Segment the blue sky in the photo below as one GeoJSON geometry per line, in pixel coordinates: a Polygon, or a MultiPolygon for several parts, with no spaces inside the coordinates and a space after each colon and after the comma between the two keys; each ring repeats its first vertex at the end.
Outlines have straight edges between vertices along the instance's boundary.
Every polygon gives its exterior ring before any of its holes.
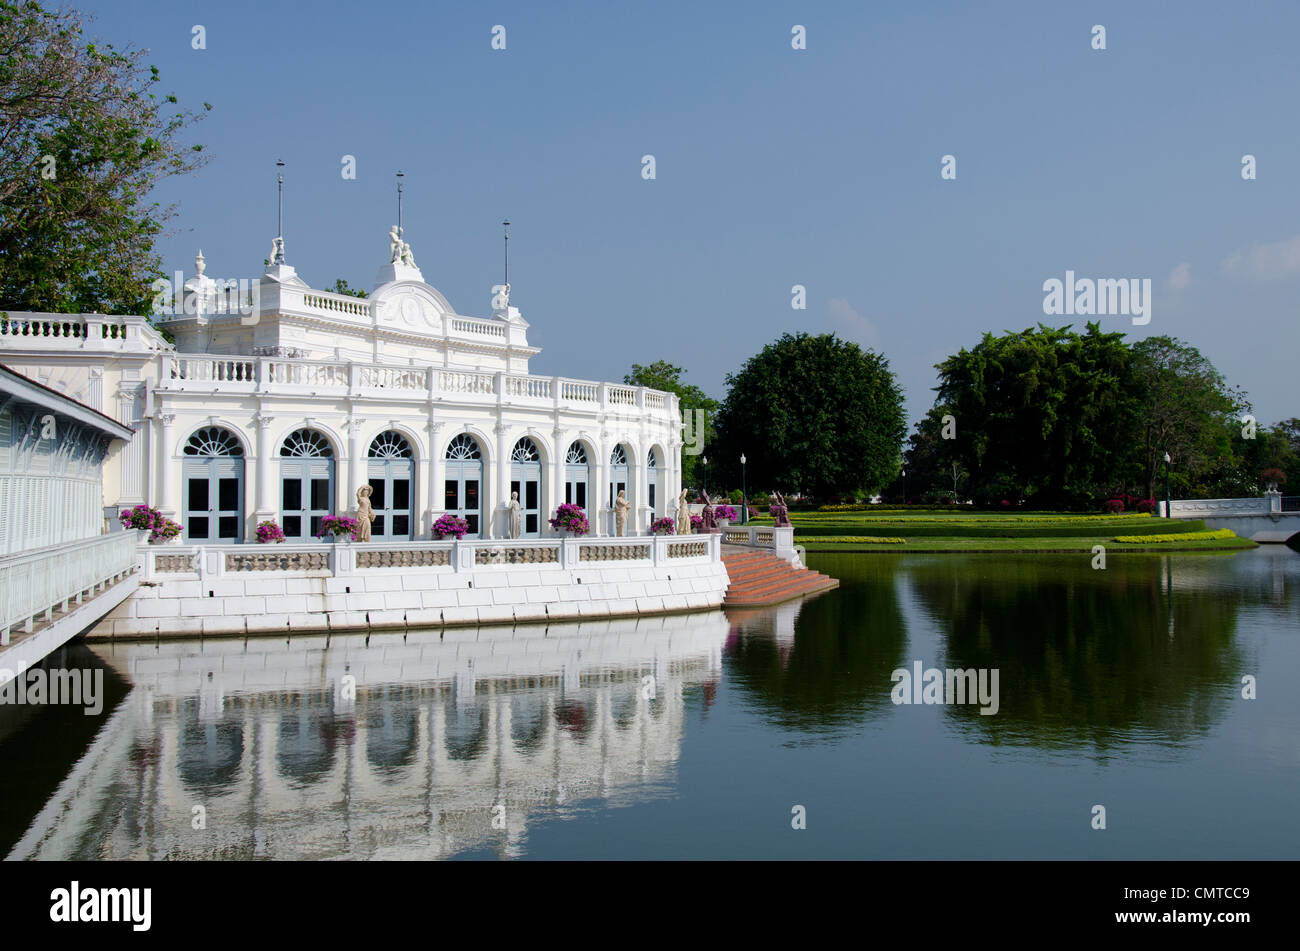
{"type": "Polygon", "coordinates": [[[899,376],[914,420],[933,402],[934,363],[985,332],[1067,321],[1043,316],[1043,282],[1072,268],[1079,276],[1152,279],[1152,321],[1143,328],[1115,316],[1101,322],[1134,335],[1171,334],[1192,342],[1252,398],[1262,423],[1295,415],[1300,263],[1300,153],[1294,102],[1300,83],[1300,3],[562,3],[148,2],[77,0],[104,39],[143,48],[185,106],[215,106],[191,134],[213,157],[197,176],[169,180],[156,196],[181,208],[162,250],[167,267],[190,271],[200,246],[212,277],[256,277],[275,232],[275,159],[285,160],[287,259],[312,286],[372,286],[394,219],[394,171],[406,172],[405,229],[421,271],[461,313],[485,316],[501,270],[501,218],[511,219],[511,285],[541,353],[533,372],[618,381],[631,363],[667,359],[688,369],[687,379],[722,397],[725,374],[784,331],[829,331],[884,351],[899,376]],[[940,180],[942,155],[957,157],[957,180],[940,180]],[[793,284],[807,286],[807,310],[791,309],[793,284]],[[1242,155],[1256,156],[1258,179],[1242,181],[1242,155]],[[791,49],[792,25],[807,27],[807,50],[791,49]],[[1091,49],[1092,25],[1105,25],[1107,50],[1091,49]],[[342,156],[356,156],[357,180],[341,178],[342,156]],[[205,26],[207,49],[191,49],[192,25],[205,26]],[[491,49],[493,25],[506,26],[506,50],[491,49]],[[642,155],[655,155],[656,180],[641,178],[642,155]]]}

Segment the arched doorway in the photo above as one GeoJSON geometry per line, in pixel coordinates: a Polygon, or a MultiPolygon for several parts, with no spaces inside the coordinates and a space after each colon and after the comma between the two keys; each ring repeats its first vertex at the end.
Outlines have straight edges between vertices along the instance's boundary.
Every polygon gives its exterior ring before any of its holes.
{"type": "Polygon", "coordinates": [[[238,439],[230,430],[210,425],[192,434],[184,447],[183,475],[185,490],[185,502],[183,516],[184,540],[191,543],[240,543],[243,539],[244,451],[238,439]]]}
{"type": "Polygon", "coordinates": [[[539,449],[530,437],[522,437],[516,443],[511,454],[511,492],[519,492],[519,501],[522,511],[522,537],[537,537],[539,533],[542,468],[539,449]]]}
{"type": "Polygon", "coordinates": [[[445,456],[444,508],[447,513],[464,519],[468,524],[467,537],[478,537],[481,529],[481,506],[482,454],[478,442],[466,432],[453,437],[447,448],[445,456]]]}
{"type": "Polygon", "coordinates": [[[319,432],[305,428],[294,431],[285,438],[280,451],[282,529],[287,539],[305,541],[317,537],[323,517],[333,513],[335,463],[333,451],[327,439],[319,432]]]}
{"type": "MultiPolygon", "coordinates": [[[[623,444],[617,444],[612,451],[610,458],[610,479],[607,504],[612,510],[619,491],[625,491],[627,500],[633,507],[629,512],[629,520],[627,531],[631,535],[635,521],[635,500],[633,496],[633,488],[630,482],[629,473],[628,452],[623,444]]],[[[615,525],[611,521],[611,531],[615,525]]]]}
{"type": "Polygon", "coordinates": [[[402,434],[390,430],[379,434],[371,443],[368,454],[368,482],[372,489],[371,502],[375,515],[372,525],[372,539],[377,540],[408,540],[412,538],[414,459],[410,443],[402,434]]]}
{"type": "Polygon", "coordinates": [[[567,448],[566,459],[564,501],[568,504],[574,504],[586,511],[590,468],[585,446],[580,441],[575,441],[567,448]]]}
{"type": "Polygon", "coordinates": [[[663,470],[660,464],[660,458],[658,449],[653,447],[648,451],[647,462],[647,486],[648,498],[647,503],[651,511],[651,519],[658,516],[660,512],[658,507],[662,499],[663,491],[662,486],[663,470]]]}

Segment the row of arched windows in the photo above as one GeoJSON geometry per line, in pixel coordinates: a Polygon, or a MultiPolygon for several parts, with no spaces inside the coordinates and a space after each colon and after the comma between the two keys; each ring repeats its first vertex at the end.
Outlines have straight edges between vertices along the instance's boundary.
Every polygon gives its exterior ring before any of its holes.
{"type": "MultiPolygon", "coordinates": [[[[243,540],[244,450],[234,432],[212,425],[193,433],[183,448],[185,505],[183,525],[187,542],[232,542],[243,540]]],[[[333,513],[336,474],[333,449],[328,439],[315,429],[303,428],[289,433],[280,446],[280,524],[288,540],[314,539],[324,517],[333,513]]],[[[376,517],[371,526],[374,540],[410,540],[416,523],[414,504],[414,450],[405,436],[389,429],[375,437],[367,452],[367,477],[372,490],[371,501],[376,517]]],[[[444,510],[466,520],[470,537],[477,537],[484,531],[483,452],[475,436],[461,432],[450,441],[445,452],[443,503],[444,510]]],[[[510,454],[510,491],[518,493],[524,537],[539,535],[544,522],[541,453],[536,443],[526,435],[516,442],[510,454]]],[[[563,501],[587,508],[591,472],[585,445],[575,440],[565,452],[563,501]]],[[[607,505],[611,506],[620,490],[633,501],[627,449],[621,443],[611,450],[607,505]]],[[[647,455],[648,506],[655,511],[659,500],[660,458],[653,448],[647,455]]]]}

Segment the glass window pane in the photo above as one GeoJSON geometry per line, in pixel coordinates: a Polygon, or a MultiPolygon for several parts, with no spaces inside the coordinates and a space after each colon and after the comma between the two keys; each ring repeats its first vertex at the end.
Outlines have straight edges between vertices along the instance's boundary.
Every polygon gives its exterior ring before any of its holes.
{"type": "Polygon", "coordinates": [[[189,518],[188,533],[190,539],[204,539],[208,538],[209,524],[209,519],[206,517],[193,517],[189,518]]]}
{"type": "Polygon", "coordinates": [[[574,500],[573,495],[574,483],[566,482],[565,487],[565,504],[572,504],[574,500]]]}
{"type": "Polygon", "coordinates": [[[453,511],[459,508],[458,493],[458,482],[455,480],[446,480],[445,484],[444,503],[444,508],[449,511],[453,511]]]}
{"type": "Polygon", "coordinates": [[[393,534],[397,536],[408,536],[410,532],[408,515],[393,515],[393,534]]]}
{"type": "Polygon", "coordinates": [[[239,536],[238,524],[239,520],[237,516],[221,516],[218,521],[219,537],[225,539],[237,539],[239,536]]]}
{"type": "Polygon", "coordinates": [[[218,508],[223,511],[234,511],[239,509],[239,480],[235,478],[221,478],[218,483],[218,491],[219,497],[218,508]]]}
{"type": "Polygon", "coordinates": [[[287,511],[298,511],[302,509],[302,483],[300,479],[295,477],[287,477],[282,484],[282,510],[287,511]]]}
{"type": "Polygon", "coordinates": [[[209,486],[207,478],[190,478],[188,482],[188,509],[192,511],[199,511],[204,512],[208,511],[208,492],[209,486]]]}
{"type": "Polygon", "coordinates": [[[373,508],[377,510],[386,507],[385,498],[385,492],[386,482],[383,477],[374,477],[369,480],[369,484],[372,488],[372,492],[370,501],[373,508]]]}
{"type": "Polygon", "coordinates": [[[576,504],[586,510],[586,490],[587,486],[585,482],[581,482],[576,485],[577,492],[576,497],[576,504]]]}
{"type": "Polygon", "coordinates": [[[538,516],[535,514],[529,514],[526,519],[525,532],[531,534],[537,533],[538,529],[538,516]]]}
{"type": "Polygon", "coordinates": [[[465,490],[465,506],[469,509],[479,509],[479,484],[478,480],[466,480],[464,484],[465,490]]]}
{"type": "Polygon", "coordinates": [[[319,534],[322,518],[322,516],[311,516],[310,531],[311,536],[315,537],[319,534]]]}
{"type": "Polygon", "coordinates": [[[393,509],[406,510],[410,508],[410,481],[407,479],[393,479],[392,488],[393,497],[391,505],[393,509]]]}
{"type": "Polygon", "coordinates": [[[514,479],[511,483],[511,493],[520,493],[520,498],[523,498],[520,481],[514,479]]]}
{"type": "Polygon", "coordinates": [[[526,483],[526,489],[525,508],[534,509],[538,508],[539,488],[539,482],[535,481],[530,481],[526,483]]]}
{"type": "Polygon", "coordinates": [[[312,478],[311,483],[311,509],[319,511],[327,511],[331,510],[330,487],[330,480],[326,478],[312,478]]]}
{"type": "Polygon", "coordinates": [[[384,534],[385,516],[380,514],[377,514],[372,524],[372,536],[380,536],[384,534]]]}
{"type": "Polygon", "coordinates": [[[478,535],[479,519],[477,512],[466,515],[466,520],[468,524],[468,534],[478,535]]]}
{"type": "Polygon", "coordinates": [[[283,520],[283,530],[287,537],[297,538],[302,536],[302,520],[300,516],[292,516],[286,515],[283,520]]]}

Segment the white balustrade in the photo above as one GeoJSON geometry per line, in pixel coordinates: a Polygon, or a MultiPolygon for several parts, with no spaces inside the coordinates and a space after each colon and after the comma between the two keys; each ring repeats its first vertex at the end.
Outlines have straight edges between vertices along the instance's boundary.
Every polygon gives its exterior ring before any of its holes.
{"type": "Polygon", "coordinates": [[[561,380],[561,400],[575,402],[597,402],[599,397],[599,384],[593,382],[561,380]]]}
{"type": "Polygon", "coordinates": [[[451,321],[452,331],[456,333],[484,336],[500,337],[504,338],[507,334],[504,324],[494,321],[471,318],[455,317],[451,321]]]}
{"type": "Polygon", "coordinates": [[[508,396],[525,398],[550,399],[552,394],[552,379],[544,377],[513,375],[506,377],[506,392],[508,396]]]}
{"type": "Polygon", "coordinates": [[[0,644],[8,645],[11,631],[15,626],[31,632],[38,616],[52,621],[55,609],[66,609],[71,602],[79,602],[96,588],[131,572],[137,564],[137,553],[141,533],[134,531],[120,531],[0,559],[0,644]]]}

